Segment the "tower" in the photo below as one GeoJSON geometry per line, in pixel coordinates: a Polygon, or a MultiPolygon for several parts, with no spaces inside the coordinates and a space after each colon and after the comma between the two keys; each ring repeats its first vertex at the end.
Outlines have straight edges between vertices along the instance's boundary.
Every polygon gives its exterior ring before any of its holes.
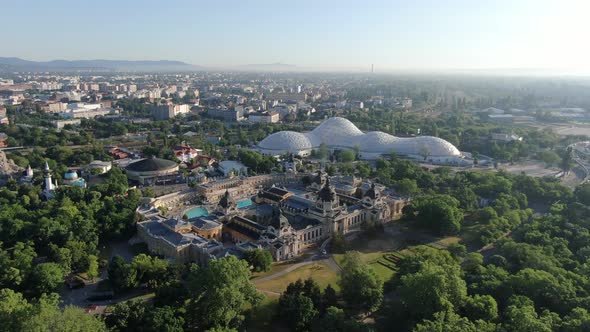
{"type": "Polygon", "coordinates": [[[56,186],[53,184],[51,176],[51,171],[48,165],[47,160],[45,165],[44,172],[44,186],[45,184],[44,193],[46,198],[50,198],[53,197],[53,191],[55,190],[56,186]]]}
{"type": "Polygon", "coordinates": [[[27,168],[26,173],[26,177],[31,178],[33,178],[34,174],[32,169],[30,165],[27,168]]]}
{"type": "Polygon", "coordinates": [[[333,188],[330,185],[329,177],[327,177],[324,185],[318,193],[318,197],[316,203],[316,207],[322,211],[323,211],[323,215],[327,215],[332,216],[335,214],[339,207],[339,200],[337,195],[333,188]]]}
{"type": "Polygon", "coordinates": [[[237,206],[233,199],[231,198],[228,190],[226,190],[226,191],[218,203],[218,204],[215,211],[220,212],[227,216],[228,215],[234,212],[236,212],[237,208],[237,206]]]}

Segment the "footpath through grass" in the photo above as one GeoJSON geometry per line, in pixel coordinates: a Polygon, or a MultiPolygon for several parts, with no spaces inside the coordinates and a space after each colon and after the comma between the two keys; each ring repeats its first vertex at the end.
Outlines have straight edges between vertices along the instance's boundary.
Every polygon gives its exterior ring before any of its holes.
{"type": "MultiPolygon", "coordinates": [[[[360,252],[360,257],[361,261],[371,267],[379,277],[382,281],[387,281],[391,279],[395,273],[395,263],[392,262],[388,264],[385,259],[386,256],[391,254],[392,252],[377,251],[379,252],[374,252],[366,253],[360,252]]],[[[345,254],[333,254],[333,258],[339,266],[342,266],[345,254]]]]}
{"type": "Polygon", "coordinates": [[[329,283],[337,290],[338,273],[321,261],[316,263],[313,263],[300,267],[289,273],[279,277],[269,280],[257,283],[256,286],[259,289],[277,293],[282,293],[290,283],[294,282],[299,279],[304,280],[308,278],[312,278],[318,283],[321,288],[325,288],[329,283]]]}

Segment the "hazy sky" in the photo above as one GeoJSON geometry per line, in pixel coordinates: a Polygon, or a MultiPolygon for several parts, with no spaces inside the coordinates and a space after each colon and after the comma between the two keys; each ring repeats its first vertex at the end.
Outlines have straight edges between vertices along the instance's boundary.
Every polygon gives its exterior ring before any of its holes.
{"type": "Polygon", "coordinates": [[[305,67],[343,69],[369,68],[373,62],[376,69],[460,69],[541,68],[590,72],[590,0],[362,0],[213,0],[201,1],[103,0],[99,1],[39,0],[0,0],[2,11],[0,22],[4,32],[0,50],[0,56],[15,56],[33,60],[64,59],[160,59],[179,60],[206,66],[226,66],[281,62],[305,67]]]}

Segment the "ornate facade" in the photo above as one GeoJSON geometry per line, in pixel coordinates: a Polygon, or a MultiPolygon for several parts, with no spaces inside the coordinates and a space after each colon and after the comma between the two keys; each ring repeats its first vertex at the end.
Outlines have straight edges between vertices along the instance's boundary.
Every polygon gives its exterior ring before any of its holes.
{"type": "Polygon", "coordinates": [[[333,179],[319,172],[305,190],[275,186],[273,180],[281,180],[284,185],[301,183],[302,175],[271,175],[256,177],[231,179],[213,182],[197,187],[193,194],[188,191],[179,193],[175,196],[162,197],[156,200],[160,203],[178,202],[179,197],[207,196],[210,200],[217,200],[215,207],[209,209],[209,215],[181,221],[175,219],[161,220],[152,220],[138,224],[140,236],[154,252],[183,261],[187,259],[201,262],[227,253],[232,248],[245,248],[253,245],[269,250],[277,261],[288,259],[300,255],[304,249],[318,244],[337,233],[345,234],[360,227],[365,222],[385,223],[398,218],[408,201],[385,193],[385,187],[371,183],[363,182],[359,179],[334,178],[336,185],[331,184],[333,179]],[[253,194],[254,189],[258,191],[254,200],[257,204],[241,209],[234,199],[245,194],[253,194]],[[347,186],[344,191],[335,190],[343,185],[347,186]],[[354,191],[355,196],[347,195],[354,191]],[[224,247],[225,253],[220,252],[224,247]]]}

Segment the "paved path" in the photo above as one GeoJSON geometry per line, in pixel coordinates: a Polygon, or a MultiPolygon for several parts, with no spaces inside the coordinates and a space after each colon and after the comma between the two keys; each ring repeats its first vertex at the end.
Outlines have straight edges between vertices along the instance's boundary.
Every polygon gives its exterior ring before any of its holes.
{"type": "Polygon", "coordinates": [[[291,272],[300,267],[316,262],[315,257],[316,259],[317,255],[314,255],[310,257],[299,263],[293,265],[286,269],[270,275],[260,278],[254,280],[253,282],[256,283],[262,282],[280,277],[291,272]]]}
{"type": "Polygon", "coordinates": [[[333,270],[339,273],[340,271],[341,273],[342,269],[336,262],[332,256],[331,256],[327,259],[323,260],[324,263],[333,270]]]}
{"type": "Polygon", "coordinates": [[[282,294],[277,292],[271,291],[270,291],[258,288],[257,290],[264,293],[274,295],[279,296],[282,294]]]}
{"type": "Polygon", "coordinates": [[[318,252],[307,258],[303,261],[295,264],[291,266],[286,269],[270,275],[264,277],[258,278],[253,280],[254,283],[258,283],[274,279],[285,275],[303,266],[308,265],[312,263],[324,263],[333,270],[337,272],[341,272],[341,267],[337,264],[331,256],[323,255],[322,254],[326,249],[326,248],[329,243],[330,237],[323,242],[318,250],[318,252]]]}

